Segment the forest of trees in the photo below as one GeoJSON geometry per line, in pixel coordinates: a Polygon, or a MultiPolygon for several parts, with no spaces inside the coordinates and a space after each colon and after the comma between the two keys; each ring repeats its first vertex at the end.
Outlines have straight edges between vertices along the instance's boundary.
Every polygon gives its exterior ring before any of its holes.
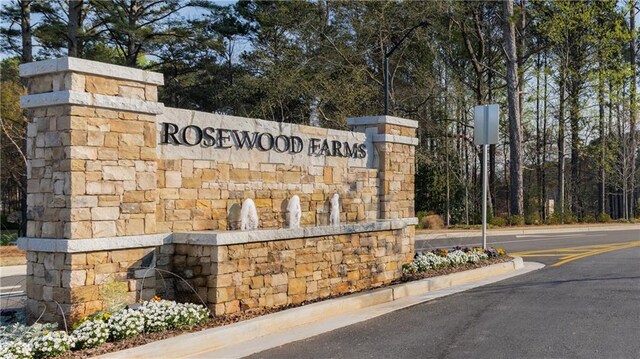
{"type": "Polygon", "coordinates": [[[17,64],[67,55],[161,72],[166,77],[159,98],[167,106],[343,129],[347,129],[346,117],[383,114],[384,56],[389,60],[389,114],[419,121],[416,184],[416,209],[440,214],[448,224],[471,224],[480,222],[481,148],[473,145],[473,107],[480,104],[501,104],[500,143],[489,147],[489,207],[492,219],[503,218],[510,224],[607,220],[610,216],[629,220],[640,215],[638,177],[638,38],[637,34],[638,0],[540,1],[527,0],[479,1],[238,1],[225,5],[199,0],[14,0],[2,3],[2,27],[2,182],[3,210],[17,209],[24,168],[22,151],[25,123],[17,100],[24,91],[17,70],[17,64]],[[545,202],[550,199],[555,201],[555,214],[551,216],[545,202]]]}

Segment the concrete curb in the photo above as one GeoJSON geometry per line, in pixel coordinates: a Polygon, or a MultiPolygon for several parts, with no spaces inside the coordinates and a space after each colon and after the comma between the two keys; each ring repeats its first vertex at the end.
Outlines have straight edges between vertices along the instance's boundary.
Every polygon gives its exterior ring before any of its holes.
{"type": "Polygon", "coordinates": [[[324,301],[267,315],[230,325],[182,335],[133,348],[100,356],[96,358],[148,358],[159,357],[184,358],[222,350],[234,346],[291,329],[341,315],[347,315],[360,309],[391,303],[397,300],[425,294],[434,291],[512,273],[525,267],[522,258],[516,256],[513,260],[467,271],[400,284],[334,299],[324,301]]]}
{"type": "Polygon", "coordinates": [[[0,267],[0,277],[14,276],[21,275],[26,275],[27,270],[26,269],[26,265],[24,264],[20,264],[22,265],[18,265],[4,266],[0,267]]]}
{"type": "MultiPolygon", "coordinates": [[[[525,229],[503,230],[488,230],[487,235],[492,237],[499,236],[517,235],[540,234],[565,233],[595,232],[606,231],[635,230],[640,231],[640,225],[618,225],[616,226],[601,226],[581,227],[559,228],[537,228],[525,229]]],[[[421,240],[446,239],[453,238],[461,238],[478,237],[482,236],[481,231],[472,230],[474,231],[445,232],[431,233],[416,233],[416,241],[421,240]]]]}

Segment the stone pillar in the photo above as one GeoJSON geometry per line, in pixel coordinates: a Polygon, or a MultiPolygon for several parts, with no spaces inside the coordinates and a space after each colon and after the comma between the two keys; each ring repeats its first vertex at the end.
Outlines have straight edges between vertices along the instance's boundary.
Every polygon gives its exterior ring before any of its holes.
{"type": "Polygon", "coordinates": [[[74,58],[61,58],[20,65],[20,75],[27,80],[28,95],[21,98],[21,104],[29,120],[27,131],[28,186],[27,191],[27,238],[20,238],[19,246],[28,251],[27,310],[31,321],[44,312],[43,321],[60,321],[62,312],[73,320],[103,308],[100,285],[113,280],[129,301],[135,300],[137,287],[134,269],[152,264],[153,244],[158,242],[156,231],[156,210],[157,196],[156,173],[157,114],[162,113],[163,105],[157,102],[157,86],[164,84],[161,74],[74,58]]]}
{"type": "Polygon", "coordinates": [[[415,148],[419,142],[416,137],[417,121],[389,116],[369,116],[371,117],[349,118],[348,123],[354,131],[365,132],[371,139],[375,147],[374,161],[378,165],[379,191],[379,219],[413,219],[415,215],[415,148]]]}

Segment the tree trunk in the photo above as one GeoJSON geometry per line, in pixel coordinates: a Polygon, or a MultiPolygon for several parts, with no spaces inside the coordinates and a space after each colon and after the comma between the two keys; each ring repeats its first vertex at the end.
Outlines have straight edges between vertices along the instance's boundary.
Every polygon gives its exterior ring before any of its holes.
{"type": "MultiPolygon", "coordinates": [[[[489,172],[488,195],[490,205],[488,209],[492,217],[496,215],[495,207],[497,206],[496,201],[496,145],[492,143],[489,147],[489,167],[488,165],[489,172]]],[[[493,91],[493,72],[489,71],[487,75],[487,85],[488,103],[491,104],[494,102],[493,91]]]]}
{"type": "Polygon", "coordinates": [[[565,77],[565,69],[561,64],[560,68],[559,91],[558,129],[557,147],[558,151],[558,167],[557,171],[558,181],[558,191],[557,195],[559,212],[562,218],[564,217],[565,203],[565,146],[565,121],[564,117],[565,97],[565,88],[566,84],[565,77]]]}
{"type": "Polygon", "coordinates": [[[600,69],[598,73],[598,89],[599,123],[600,147],[600,158],[599,169],[600,175],[598,209],[598,213],[601,215],[605,213],[605,186],[606,188],[605,179],[606,144],[605,123],[605,99],[604,73],[602,59],[600,59],[600,69]]]}
{"type": "Polygon", "coordinates": [[[579,125],[580,109],[578,84],[575,80],[571,82],[569,103],[570,109],[569,109],[571,136],[571,177],[569,183],[569,189],[570,207],[573,214],[576,214],[582,210],[579,205],[580,197],[579,177],[580,167],[580,130],[579,125]]]}
{"type": "Polygon", "coordinates": [[[125,54],[127,66],[135,67],[137,63],[136,38],[135,30],[137,17],[137,13],[139,9],[139,5],[137,0],[131,0],[128,16],[129,31],[127,45],[127,54],[125,54]]]}
{"type": "Polygon", "coordinates": [[[634,217],[635,213],[634,212],[636,204],[635,194],[636,186],[636,154],[638,150],[636,127],[638,109],[637,106],[637,89],[636,85],[637,77],[637,71],[636,60],[637,46],[636,42],[637,38],[637,32],[635,26],[635,21],[637,0],[630,0],[630,31],[631,35],[630,44],[630,61],[632,72],[630,83],[630,129],[631,145],[630,162],[631,162],[629,187],[630,193],[630,200],[629,213],[630,217],[634,217]]]}
{"type": "Polygon", "coordinates": [[[542,219],[546,220],[548,216],[547,207],[547,193],[546,170],[547,142],[547,115],[548,93],[547,57],[547,53],[545,51],[544,58],[544,85],[543,94],[544,98],[543,115],[543,122],[542,155],[541,173],[542,181],[542,192],[543,208],[542,219]]]}
{"type": "Polygon", "coordinates": [[[31,0],[18,0],[20,4],[21,10],[21,24],[22,46],[22,63],[31,62],[33,58],[32,55],[32,39],[30,18],[31,16],[31,0]]]}
{"type": "Polygon", "coordinates": [[[526,82],[524,77],[525,73],[525,67],[526,31],[526,15],[525,0],[520,0],[520,10],[521,14],[519,30],[521,43],[519,48],[517,50],[518,58],[517,56],[518,74],[518,97],[519,107],[518,106],[520,122],[524,118],[523,114],[524,108],[524,100],[525,88],[526,82]]]}
{"type": "Polygon", "coordinates": [[[538,208],[538,212],[541,218],[543,217],[544,207],[544,203],[542,195],[542,182],[541,159],[542,156],[541,151],[541,130],[540,121],[541,117],[540,110],[540,78],[542,66],[541,55],[542,54],[538,53],[536,64],[536,125],[535,154],[536,172],[537,186],[538,208]]]}
{"type": "Polygon", "coordinates": [[[523,215],[523,167],[521,147],[522,132],[518,96],[517,92],[518,86],[517,80],[518,74],[518,69],[516,47],[515,25],[512,20],[513,16],[513,0],[504,0],[504,33],[507,62],[507,77],[508,107],[510,143],[510,199],[511,215],[523,215]]]}
{"type": "Polygon", "coordinates": [[[79,30],[81,29],[82,15],[83,4],[83,0],[69,0],[68,6],[69,6],[68,34],[68,57],[81,57],[82,53],[80,52],[81,47],[79,30]]]}

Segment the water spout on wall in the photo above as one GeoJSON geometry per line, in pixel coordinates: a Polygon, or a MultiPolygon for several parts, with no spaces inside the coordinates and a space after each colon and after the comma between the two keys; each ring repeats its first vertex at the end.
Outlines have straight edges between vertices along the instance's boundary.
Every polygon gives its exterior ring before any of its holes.
{"type": "Polygon", "coordinates": [[[259,220],[255,204],[252,199],[244,199],[241,210],[241,230],[252,230],[257,229],[259,224],[259,220]]]}
{"type": "Polygon", "coordinates": [[[340,218],[340,209],[339,196],[338,194],[334,194],[331,200],[330,224],[332,226],[339,226],[340,218]]]}
{"type": "Polygon", "coordinates": [[[301,206],[299,197],[295,194],[290,200],[287,207],[287,211],[289,212],[289,228],[300,228],[301,210],[301,206]]]}

